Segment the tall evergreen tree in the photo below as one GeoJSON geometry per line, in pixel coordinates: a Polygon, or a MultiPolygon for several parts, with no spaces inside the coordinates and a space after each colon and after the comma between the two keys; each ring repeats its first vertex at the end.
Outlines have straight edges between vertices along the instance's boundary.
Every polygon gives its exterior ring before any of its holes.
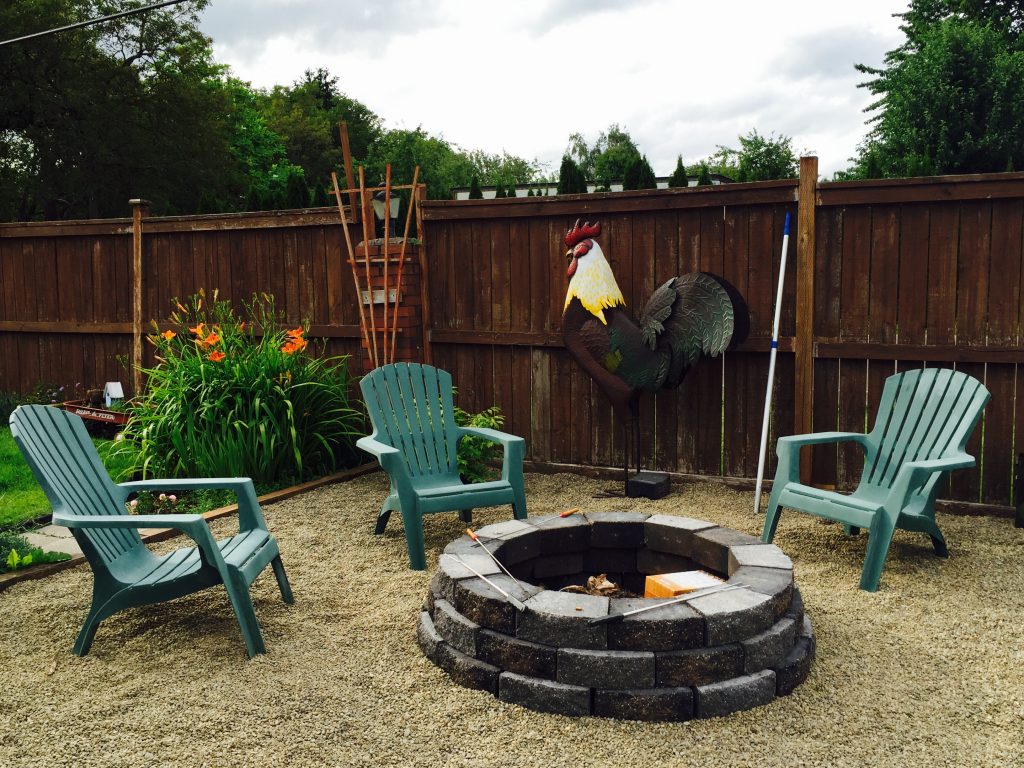
{"type": "Polygon", "coordinates": [[[649,189],[653,189],[657,187],[656,179],[650,165],[645,156],[640,156],[630,159],[625,168],[623,179],[623,190],[649,189]]]}
{"type": "Polygon", "coordinates": [[[478,178],[474,175],[471,181],[469,195],[468,194],[469,199],[483,199],[483,194],[480,187],[478,178]]]}
{"type": "Polygon", "coordinates": [[[709,166],[706,162],[701,162],[698,168],[697,180],[696,184],[699,186],[712,185],[713,183],[709,166]]]}
{"type": "Polygon", "coordinates": [[[670,188],[679,188],[688,186],[688,175],[682,160],[682,156],[678,155],[677,160],[677,164],[667,183],[670,188]]]}
{"type": "Polygon", "coordinates": [[[557,195],[585,193],[587,190],[586,180],[576,162],[567,154],[562,158],[559,174],[559,180],[557,186],[557,195]]]}

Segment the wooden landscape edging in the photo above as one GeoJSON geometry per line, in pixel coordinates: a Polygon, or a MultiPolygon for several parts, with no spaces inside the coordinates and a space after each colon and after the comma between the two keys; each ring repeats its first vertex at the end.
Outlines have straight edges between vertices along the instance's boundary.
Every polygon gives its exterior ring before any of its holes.
{"type": "MultiPolygon", "coordinates": [[[[375,462],[362,464],[357,467],[332,474],[297,485],[275,491],[258,497],[258,502],[264,507],[293,497],[300,494],[326,485],[348,481],[377,470],[378,466],[375,462]]],[[[38,579],[86,563],[85,555],[77,555],[68,560],[31,567],[0,574],[0,592],[19,582],[38,579]]],[[[182,531],[174,528],[151,529],[146,533],[141,533],[142,541],[147,544],[154,543],[185,535],[182,531]]],[[[238,510],[237,503],[205,512],[202,516],[204,520],[211,521],[235,514],[238,510]]]]}

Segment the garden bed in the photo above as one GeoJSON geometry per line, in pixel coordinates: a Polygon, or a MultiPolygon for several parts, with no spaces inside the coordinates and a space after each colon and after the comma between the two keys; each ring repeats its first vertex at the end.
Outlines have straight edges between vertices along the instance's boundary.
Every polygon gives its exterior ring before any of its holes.
{"type": "MultiPolygon", "coordinates": [[[[813,616],[818,655],[808,677],[792,694],[756,709],[720,718],[682,723],[646,723],[537,713],[459,686],[422,655],[415,642],[415,628],[439,551],[465,530],[455,514],[430,516],[425,524],[429,571],[410,572],[397,515],[382,538],[371,534],[376,513],[387,490],[386,476],[376,473],[298,496],[266,509],[269,526],[279,540],[297,602],[283,605],[269,571],[258,579],[252,590],[269,653],[247,662],[238,628],[223,589],[212,589],[171,603],[124,612],[101,624],[90,656],[80,660],[68,653],[88,606],[92,578],[85,567],[17,586],[0,595],[0,663],[8,674],[4,708],[0,708],[0,761],[116,766],[148,764],[413,766],[604,765],[739,765],[1005,766],[1021,763],[1024,668],[1019,639],[1019,618],[1024,612],[1024,534],[1005,519],[941,515],[952,557],[936,558],[926,537],[898,531],[878,594],[857,589],[865,544],[805,515],[784,515],[775,542],[791,559],[807,611],[813,616]]],[[[661,501],[591,498],[609,482],[561,475],[528,475],[525,483],[531,516],[552,515],[570,507],[691,515],[756,535],[761,521],[750,514],[750,495],[707,484],[685,484],[661,501]]],[[[477,510],[474,527],[509,520],[510,510],[477,510]]],[[[213,523],[221,536],[236,528],[234,517],[213,523]]]]}

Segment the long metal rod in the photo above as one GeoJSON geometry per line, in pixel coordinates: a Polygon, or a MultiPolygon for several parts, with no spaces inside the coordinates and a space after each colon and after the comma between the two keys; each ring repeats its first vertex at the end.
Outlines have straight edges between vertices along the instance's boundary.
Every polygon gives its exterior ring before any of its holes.
{"type": "Polygon", "coordinates": [[[444,555],[455,560],[464,567],[504,596],[518,611],[523,612],[527,610],[526,605],[475,569],[458,556],[445,553],[444,555]]]}
{"type": "Polygon", "coordinates": [[[525,589],[519,581],[498,559],[486,546],[472,530],[467,527],[466,532],[475,543],[479,544],[501,570],[507,575],[521,588],[525,589]]]}
{"type": "Polygon", "coordinates": [[[745,587],[748,585],[738,583],[736,584],[724,584],[720,586],[714,586],[695,591],[671,600],[635,609],[630,611],[593,618],[589,620],[588,624],[598,624],[621,620],[627,617],[648,611],[669,606],[712,594],[716,594],[745,587]]]}
{"type": "Polygon", "coordinates": [[[774,316],[768,375],[766,392],[755,491],[754,512],[756,516],[760,511],[760,504],[767,446],[774,375],[777,355],[781,310],[787,259],[788,243],[790,231],[790,213],[786,213],[784,233],[780,263],[780,268],[774,316]]]}
{"type": "Polygon", "coordinates": [[[84,27],[103,22],[137,14],[184,2],[187,0],[162,0],[164,1],[142,7],[119,12],[85,21],[47,30],[0,42],[0,46],[16,43],[61,32],[84,27]]]}

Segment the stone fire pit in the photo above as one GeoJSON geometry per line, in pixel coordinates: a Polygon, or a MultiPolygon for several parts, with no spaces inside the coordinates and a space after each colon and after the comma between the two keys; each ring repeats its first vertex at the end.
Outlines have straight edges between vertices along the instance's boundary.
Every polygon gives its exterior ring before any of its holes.
{"type": "Polygon", "coordinates": [[[718,716],[764,704],[790,693],[807,677],[815,652],[815,638],[793,580],[792,562],[779,548],[737,531],[686,517],[620,512],[602,512],[504,522],[477,530],[478,536],[523,585],[516,586],[467,535],[445,548],[526,605],[524,613],[453,557],[442,556],[419,621],[417,639],[425,654],[461,685],[486,690],[505,701],[547,712],[644,720],[683,720],[718,716]],[[643,594],[645,575],[701,568],[746,587],[709,595],[611,623],[591,624],[589,619],[623,612],[665,600],[603,597],[557,591],[566,585],[583,585],[588,576],[603,573],[627,590],[643,594]]]}

